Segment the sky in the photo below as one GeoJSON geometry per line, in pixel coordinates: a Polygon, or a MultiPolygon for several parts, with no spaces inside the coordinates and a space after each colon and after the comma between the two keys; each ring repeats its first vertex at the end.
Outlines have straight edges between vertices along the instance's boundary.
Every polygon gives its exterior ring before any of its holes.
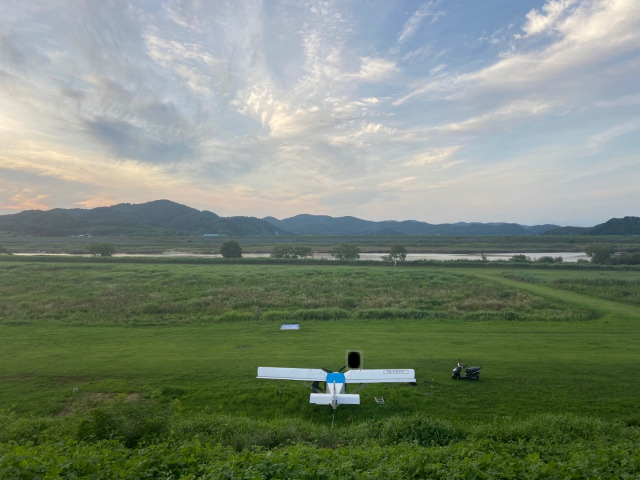
{"type": "Polygon", "coordinates": [[[337,216],[350,215],[369,220],[416,220],[434,223],[466,221],[593,226],[614,217],[640,214],[640,1],[636,0],[263,0],[130,0],[2,0],[0,15],[0,215],[33,209],[84,208],[166,199],[223,216],[289,217],[303,213],[337,216]]]}

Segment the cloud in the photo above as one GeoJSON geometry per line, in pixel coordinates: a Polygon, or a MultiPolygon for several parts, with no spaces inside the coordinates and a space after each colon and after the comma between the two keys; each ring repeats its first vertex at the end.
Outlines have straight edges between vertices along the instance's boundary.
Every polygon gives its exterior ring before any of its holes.
{"type": "Polygon", "coordinates": [[[41,144],[33,145],[25,144],[19,149],[12,150],[0,157],[3,167],[10,170],[26,172],[43,177],[50,177],[72,183],[90,184],[107,187],[116,185],[121,186],[125,185],[132,186],[142,184],[170,185],[177,181],[170,172],[161,167],[156,167],[130,160],[115,161],[110,157],[99,156],[88,152],[77,152],[73,154],[62,153],[54,150],[45,150],[41,144]]]}
{"type": "Polygon", "coordinates": [[[552,105],[548,102],[525,99],[516,101],[510,103],[492,111],[479,116],[469,118],[465,120],[446,124],[434,127],[434,130],[438,133],[450,133],[476,131],[485,131],[514,126],[512,122],[524,119],[542,115],[552,110],[552,105]]]}
{"type": "Polygon", "coordinates": [[[626,95],[616,98],[609,100],[602,100],[597,102],[598,106],[607,108],[612,107],[622,107],[631,106],[635,105],[640,104],[640,94],[634,94],[630,95],[626,95]]]}
{"type": "Polygon", "coordinates": [[[186,85],[196,93],[209,97],[213,95],[210,85],[213,77],[217,76],[216,70],[222,69],[221,62],[196,44],[183,44],[174,40],[166,40],[147,33],[145,38],[150,57],[163,66],[171,69],[184,80],[186,85]]]}
{"type": "Polygon", "coordinates": [[[386,126],[380,123],[366,122],[362,122],[359,128],[352,128],[336,134],[330,138],[330,143],[337,145],[352,145],[360,149],[364,149],[369,147],[373,144],[386,141],[396,133],[395,129],[386,126]]]}
{"type": "Polygon", "coordinates": [[[538,92],[542,95],[563,94],[585,89],[584,77],[590,74],[589,82],[605,74],[604,66],[614,59],[640,50],[640,4],[634,0],[623,0],[599,1],[593,0],[583,2],[571,7],[575,3],[570,1],[548,2],[543,18],[534,10],[524,27],[532,36],[552,29],[558,36],[550,43],[528,51],[524,43],[521,48],[505,53],[503,58],[479,70],[447,76],[419,84],[409,93],[396,101],[394,105],[401,105],[414,98],[420,97],[453,98],[470,97],[491,91],[516,92],[538,92]],[[602,69],[602,75],[592,76],[597,69],[602,69]]]}
{"type": "Polygon", "coordinates": [[[416,33],[425,19],[432,16],[432,21],[436,21],[439,16],[443,14],[443,12],[435,11],[435,7],[441,2],[437,1],[428,1],[419,7],[413,14],[405,24],[397,40],[397,44],[404,44],[416,33]]]}
{"type": "Polygon", "coordinates": [[[387,77],[398,70],[395,62],[382,58],[361,57],[361,65],[359,74],[355,77],[363,81],[370,82],[379,81],[387,77]]]}
{"type": "Polygon", "coordinates": [[[153,163],[179,162],[194,156],[194,150],[188,142],[177,142],[153,136],[145,129],[139,128],[126,121],[111,120],[104,118],[94,118],[85,122],[86,131],[103,145],[117,158],[123,158],[138,159],[153,163]]]}
{"type": "Polygon", "coordinates": [[[409,184],[415,181],[417,177],[411,176],[405,177],[392,180],[381,183],[378,186],[383,189],[403,189],[409,184]]]}
{"type": "Polygon", "coordinates": [[[557,30],[562,20],[566,18],[573,9],[571,8],[576,4],[576,0],[551,0],[544,4],[542,8],[544,14],[534,9],[530,11],[526,16],[527,22],[522,28],[526,36],[531,36],[544,33],[548,33],[557,30]]]}
{"type": "MultiPolygon", "coordinates": [[[[15,193],[12,192],[16,189],[13,188],[8,198],[10,202],[5,205],[0,204],[0,210],[15,210],[19,211],[28,210],[47,210],[52,208],[52,206],[45,202],[49,195],[40,193],[36,188],[22,187],[15,193]],[[15,206],[19,204],[19,208],[15,206]]],[[[0,189],[0,194],[5,194],[7,190],[3,189],[0,189]]]]}
{"type": "Polygon", "coordinates": [[[403,165],[408,167],[415,166],[423,166],[437,164],[439,164],[446,167],[458,162],[449,162],[449,159],[454,156],[456,152],[460,149],[460,146],[450,146],[446,147],[442,147],[426,151],[413,155],[411,159],[406,161],[403,165]]]}
{"type": "MultiPolygon", "coordinates": [[[[440,139],[444,136],[456,136],[468,142],[470,138],[476,138],[480,135],[485,136],[489,134],[494,136],[513,129],[528,119],[544,116],[554,110],[554,104],[540,100],[530,99],[521,99],[506,104],[488,112],[462,120],[439,124],[430,124],[395,130],[392,137],[393,141],[401,143],[431,141],[440,139]]],[[[434,150],[435,159],[438,155],[453,154],[460,147],[447,147],[440,150],[434,150]],[[448,150],[448,148],[456,148],[456,150],[448,150]]],[[[423,154],[420,153],[408,163],[416,165],[423,154]]]]}
{"type": "Polygon", "coordinates": [[[640,118],[636,118],[634,121],[628,122],[609,128],[608,129],[590,137],[586,143],[587,150],[592,153],[601,151],[604,145],[617,138],[628,133],[640,130],[640,118]]]}
{"type": "MultiPolygon", "coordinates": [[[[544,153],[564,167],[556,175],[566,177],[581,159],[586,172],[613,151],[615,159],[637,151],[634,133],[640,71],[640,7],[636,0],[503,2],[500,13],[471,1],[463,12],[450,2],[426,1],[410,4],[372,0],[368,9],[342,0],[210,2],[168,0],[160,3],[61,2],[53,6],[40,2],[5,1],[0,19],[0,128],[1,204],[11,204],[10,197],[27,205],[82,205],[166,198],[223,213],[260,215],[309,211],[369,216],[426,215],[455,216],[495,184],[507,158],[519,163],[517,173],[526,179],[536,172],[532,145],[550,145],[544,153]],[[424,210],[426,203],[448,208],[424,210]]],[[[527,188],[524,180],[512,192],[527,188]]]]}

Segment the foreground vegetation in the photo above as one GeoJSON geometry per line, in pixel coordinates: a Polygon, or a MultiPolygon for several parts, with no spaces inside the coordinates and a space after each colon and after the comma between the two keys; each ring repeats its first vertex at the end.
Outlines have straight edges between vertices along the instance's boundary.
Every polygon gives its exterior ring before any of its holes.
{"type": "Polygon", "coordinates": [[[410,267],[385,265],[171,264],[120,263],[115,261],[52,262],[3,260],[0,264],[0,469],[1,478],[426,478],[635,478],[639,473],[640,381],[627,366],[638,365],[640,336],[637,294],[640,271],[515,268],[410,267]],[[364,350],[364,368],[416,368],[418,385],[371,385],[361,392],[362,406],[341,406],[333,419],[329,409],[308,404],[308,391],[297,383],[255,380],[257,365],[341,368],[347,348],[364,350]],[[484,365],[479,383],[452,382],[449,373],[458,360],[484,365]],[[279,331],[281,322],[299,321],[300,331],[279,331]],[[385,396],[385,406],[374,403],[373,396],[385,396]]]}
{"type": "Polygon", "coordinates": [[[343,478],[574,478],[636,478],[640,468],[637,429],[598,420],[559,415],[535,416],[525,421],[503,421],[478,428],[459,429],[446,422],[431,421],[422,416],[403,417],[332,429],[289,420],[266,422],[249,422],[245,419],[222,417],[200,417],[176,424],[169,436],[129,446],[120,439],[78,439],[67,421],[54,420],[39,441],[13,440],[0,444],[0,470],[5,478],[308,478],[322,479],[343,478]]]}

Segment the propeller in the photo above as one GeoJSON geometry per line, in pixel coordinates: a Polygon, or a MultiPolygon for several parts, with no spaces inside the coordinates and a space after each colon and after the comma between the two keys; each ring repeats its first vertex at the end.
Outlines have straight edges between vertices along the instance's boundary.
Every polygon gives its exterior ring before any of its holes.
{"type": "Polygon", "coordinates": [[[335,371],[336,370],[331,370],[324,368],[322,368],[323,371],[327,373],[342,373],[347,367],[347,365],[342,366],[339,370],[335,371]]]}

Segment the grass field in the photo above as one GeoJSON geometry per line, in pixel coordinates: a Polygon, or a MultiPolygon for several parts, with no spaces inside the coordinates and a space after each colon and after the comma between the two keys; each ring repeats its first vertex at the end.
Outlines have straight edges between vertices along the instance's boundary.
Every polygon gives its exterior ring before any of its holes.
{"type": "Polygon", "coordinates": [[[366,478],[571,478],[632,477],[639,474],[640,379],[634,372],[640,360],[640,310],[637,296],[640,271],[540,269],[335,265],[221,264],[201,265],[80,262],[4,261],[0,263],[0,478],[75,476],[102,479],[121,467],[121,476],[168,478],[335,478],[339,475],[366,478]],[[308,390],[295,382],[256,380],[257,366],[341,368],[347,349],[364,350],[364,368],[415,368],[418,385],[371,385],[360,392],[362,406],[340,406],[333,420],[330,409],[308,404],[308,390]],[[449,375],[458,360],[483,366],[480,382],[453,382],[449,375]],[[279,331],[281,322],[300,322],[300,331],[279,331]],[[383,395],[387,404],[378,406],[372,397],[383,395]]]}

